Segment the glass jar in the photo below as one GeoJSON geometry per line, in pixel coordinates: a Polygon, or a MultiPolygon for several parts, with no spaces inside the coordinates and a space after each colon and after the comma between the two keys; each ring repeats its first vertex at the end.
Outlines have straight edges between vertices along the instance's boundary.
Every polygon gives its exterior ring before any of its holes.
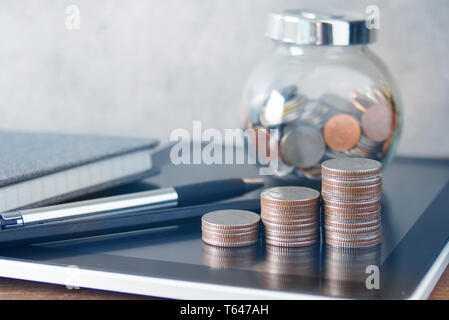
{"type": "MultiPolygon", "coordinates": [[[[277,134],[267,138],[276,139],[274,151],[279,163],[276,176],[296,175],[315,179],[320,177],[320,164],[327,159],[345,157],[365,157],[380,160],[385,165],[391,160],[396,150],[401,131],[402,117],[398,94],[392,78],[384,63],[366,46],[375,40],[376,30],[368,29],[365,19],[345,16],[334,16],[296,10],[291,10],[280,13],[269,14],[267,35],[275,42],[274,53],[254,69],[246,85],[243,101],[245,118],[244,123],[245,128],[253,128],[257,134],[269,135],[270,130],[277,130],[277,134]]],[[[264,148],[263,153],[274,152],[264,148]]]]}

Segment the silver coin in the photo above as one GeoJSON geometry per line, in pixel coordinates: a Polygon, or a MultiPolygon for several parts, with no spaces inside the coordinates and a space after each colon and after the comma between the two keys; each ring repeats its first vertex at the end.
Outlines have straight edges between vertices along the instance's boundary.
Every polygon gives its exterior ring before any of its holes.
{"type": "Polygon", "coordinates": [[[358,145],[359,145],[364,148],[370,150],[378,150],[383,144],[383,142],[378,142],[373,140],[362,134],[359,141],[358,145]]]}
{"type": "Polygon", "coordinates": [[[315,100],[307,101],[307,102],[303,108],[301,108],[301,114],[299,115],[299,119],[307,124],[313,125],[319,127],[323,127],[326,121],[334,114],[331,107],[319,101],[315,100]]]}
{"type": "Polygon", "coordinates": [[[298,203],[298,204],[303,202],[308,203],[313,202],[314,200],[318,201],[320,194],[319,192],[313,189],[304,187],[288,186],[282,186],[280,187],[275,187],[266,189],[262,192],[260,196],[265,199],[269,201],[278,202],[285,202],[298,203]]]}
{"type": "Polygon", "coordinates": [[[375,160],[363,158],[346,158],[342,159],[336,159],[328,160],[322,163],[322,169],[325,170],[326,178],[328,173],[334,175],[344,175],[348,174],[359,175],[373,175],[380,171],[382,167],[381,163],[375,160]]]}
{"type": "Polygon", "coordinates": [[[309,168],[318,163],[324,155],[325,151],[325,142],[319,129],[311,126],[303,125],[295,128],[287,129],[281,140],[280,149],[281,158],[288,164],[292,165],[298,168],[309,168]]]}
{"type": "Polygon", "coordinates": [[[352,155],[350,155],[346,152],[339,152],[331,149],[327,149],[325,152],[325,156],[327,159],[331,159],[346,158],[350,157],[352,155]]]}
{"type": "Polygon", "coordinates": [[[295,121],[299,116],[303,107],[307,101],[306,97],[304,96],[297,95],[292,98],[292,99],[288,101],[284,104],[283,109],[282,122],[286,124],[295,121]]]}
{"type": "Polygon", "coordinates": [[[258,238],[250,241],[234,242],[224,242],[207,239],[203,238],[202,241],[210,245],[221,247],[236,247],[249,246],[254,244],[258,242],[258,238]]]}
{"type": "Polygon", "coordinates": [[[303,100],[300,96],[296,94],[297,90],[296,86],[292,85],[278,90],[272,90],[269,97],[266,101],[265,106],[260,112],[259,120],[265,127],[269,127],[279,125],[283,123],[286,119],[285,117],[290,113],[293,115],[303,102],[303,100]]]}
{"type": "Polygon", "coordinates": [[[319,101],[331,107],[332,108],[336,109],[340,112],[355,113],[357,110],[351,102],[339,96],[332,94],[324,94],[320,97],[319,101]]]}
{"type": "Polygon", "coordinates": [[[260,220],[260,216],[253,212],[242,210],[221,210],[208,213],[202,216],[202,222],[214,228],[218,228],[229,229],[251,227],[258,224],[260,220]]]}

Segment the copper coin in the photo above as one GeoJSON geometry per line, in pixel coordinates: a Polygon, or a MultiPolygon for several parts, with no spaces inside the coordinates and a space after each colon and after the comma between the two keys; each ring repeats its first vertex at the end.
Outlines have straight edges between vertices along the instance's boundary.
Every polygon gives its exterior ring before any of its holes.
{"type": "Polygon", "coordinates": [[[358,122],[353,116],[346,114],[337,114],[329,119],[326,123],[323,130],[325,142],[332,149],[336,151],[343,151],[348,150],[352,148],[356,145],[360,138],[361,132],[360,126],[358,122]]]}
{"type": "Polygon", "coordinates": [[[322,196],[322,197],[327,199],[330,200],[335,199],[342,202],[355,202],[374,199],[380,199],[382,194],[382,192],[381,191],[373,192],[368,192],[356,194],[351,194],[339,193],[334,191],[332,195],[328,191],[324,190],[323,189],[322,196]]]}
{"type": "Polygon", "coordinates": [[[205,224],[202,224],[201,229],[209,232],[223,234],[237,234],[249,232],[257,232],[259,226],[258,225],[258,224],[252,227],[245,228],[231,229],[214,228],[209,226],[205,224]]]}
{"type": "Polygon", "coordinates": [[[358,236],[362,235],[365,236],[377,234],[381,231],[380,222],[381,221],[377,221],[376,223],[369,227],[361,228],[350,228],[344,227],[340,228],[327,225],[326,224],[324,228],[326,233],[337,235],[343,235],[341,236],[350,235],[358,236]]]}
{"type": "Polygon", "coordinates": [[[234,234],[236,233],[223,233],[211,232],[203,228],[202,231],[202,235],[203,237],[214,238],[218,238],[226,240],[227,238],[230,242],[236,239],[251,237],[255,237],[259,235],[259,231],[257,230],[249,232],[234,234]]]}
{"type": "Polygon", "coordinates": [[[354,188],[349,188],[345,187],[341,188],[334,187],[330,187],[323,185],[322,190],[322,194],[326,195],[335,196],[349,196],[347,197],[356,196],[369,196],[376,197],[377,195],[382,193],[382,189],[381,186],[372,187],[354,188]]]}
{"type": "Polygon", "coordinates": [[[315,229],[296,231],[298,232],[290,232],[286,233],[278,232],[273,232],[269,230],[265,230],[265,236],[268,237],[274,238],[285,239],[300,238],[313,237],[317,236],[319,232],[319,228],[313,228],[315,229]]]}
{"type": "Polygon", "coordinates": [[[318,220],[318,218],[306,219],[297,219],[299,220],[293,219],[278,219],[266,217],[263,218],[263,223],[265,226],[276,225],[284,225],[299,226],[305,224],[312,223],[318,220]]]}
{"type": "Polygon", "coordinates": [[[335,220],[327,219],[324,221],[324,225],[329,227],[353,229],[362,229],[380,225],[381,221],[380,217],[368,220],[361,220],[363,221],[358,220],[354,221],[354,220],[349,221],[341,220],[335,220]]]}
{"type": "Polygon", "coordinates": [[[317,229],[320,225],[318,220],[314,220],[316,221],[311,221],[304,223],[296,225],[288,225],[274,224],[269,222],[265,222],[264,224],[265,230],[272,232],[284,233],[301,232],[306,231],[313,230],[317,229]]]}
{"type": "Polygon", "coordinates": [[[309,216],[299,216],[289,217],[285,218],[281,216],[277,216],[263,215],[262,217],[262,221],[267,221],[272,223],[276,223],[283,224],[290,222],[307,221],[318,221],[319,219],[319,215],[315,214],[317,215],[309,216]]]}
{"type": "Polygon", "coordinates": [[[301,211],[294,211],[276,210],[264,208],[262,208],[261,211],[261,215],[265,214],[269,216],[282,218],[285,217],[286,219],[296,217],[305,217],[316,216],[320,213],[319,212],[318,208],[313,210],[301,211]]]}
{"type": "Polygon", "coordinates": [[[375,207],[380,206],[381,202],[381,199],[373,199],[362,201],[356,201],[352,202],[342,201],[338,199],[335,199],[326,197],[322,197],[322,199],[324,206],[338,207],[342,208],[345,207],[351,209],[363,209],[371,207],[375,207]]]}
{"type": "Polygon", "coordinates": [[[316,197],[318,198],[312,200],[307,203],[291,204],[292,203],[275,202],[261,198],[260,202],[261,206],[265,207],[269,209],[292,210],[312,210],[317,207],[319,206],[319,197],[316,197]]]}
{"type": "Polygon", "coordinates": [[[335,195],[330,195],[324,192],[322,194],[322,198],[328,201],[335,201],[345,203],[358,203],[362,201],[365,201],[376,200],[380,201],[381,197],[381,192],[365,195],[355,195],[351,196],[335,195]]]}
{"type": "Polygon", "coordinates": [[[322,199],[323,203],[323,207],[326,212],[327,207],[331,211],[346,213],[355,213],[362,212],[360,213],[377,210],[381,204],[381,199],[375,199],[367,201],[347,202],[338,201],[334,200],[329,200],[324,197],[322,199]]]}
{"type": "Polygon", "coordinates": [[[318,238],[319,235],[318,232],[314,232],[303,236],[300,235],[296,237],[282,237],[267,235],[265,236],[265,240],[271,240],[283,242],[289,242],[308,241],[313,240],[318,238]]]}
{"type": "Polygon", "coordinates": [[[319,215],[320,211],[318,208],[314,209],[315,210],[299,211],[294,211],[274,210],[270,210],[266,208],[262,208],[261,211],[261,217],[266,216],[274,218],[285,219],[296,219],[294,218],[302,219],[315,217],[319,215]]]}
{"type": "Polygon", "coordinates": [[[261,199],[261,207],[266,209],[269,210],[278,210],[283,211],[281,210],[290,211],[315,211],[319,209],[319,198],[318,198],[309,204],[299,205],[285,204],[279,204],[269,203],[267,202],[263,199],[261,199]]]}
{"type": "Polygon", "coordinates": [[[314,245],[318,243],[319,239],[312,239],[314,240],[303,241],[291,242],[279,241],[268,239],[265,240],[266,243],[273,246],[286,247],[298,247],[309,246],[314,245]]]}
{"type": "Polygon", "coordinates": [[[316,229],[312,230],[312,229],[307,232],[299,233],[283,233],[269,232],[267,229],[265,233],[265,238],[282,240],[284,239],[293,241],[296,240],[303,240],[307,238],[319,237],[319,229],[316,229]]]}
{"type": "Polygon", "coordinates": [[[362,119],[362,128],[365,135],[371,139],[379,142],[384,141],[390,137],[393,131],[394,125],[394,116],[393,112],[389,106],[383,105],[377,105],[370,108],[363,114],[362,119]]]}
{"type": "Polygon", "coordinates": [[[281,246],[287,246],[290,244],[306,243],[310,243],[312,241],[318,241],[319,239],[319,237],[315,236],[313,237],[302,238],[294,239],[282,239],[267,237],[265,238],[265,242],[270,244],[274,241],[284,245],[281,246]]]}
{"type": "Polygon", "coordinates": [[[203,229],[202,234],[203,238],[218,239],[233,241],[237,241],[241,239],[254,238],[259,236],[259,232],[257,231],[250,232],[244,233],[240,233],[236,234],[232,233],[220,233],[210,232],[203,229]]]}
{"type": "Polygon", "coordinates": [[[338,186],[334,186],[327,184],[323,182],[322,185],[322,190],[326,191],[326,193],[335,194],[349,194],[347,195],[356,194],[366,194],[380,192],[382,189],[382,184],[380,183],[374,185],[364,186],[348,187],[338,186]]]}
{"type": "Polygon", "coordinates": [[[320,216],[318,213],[317,213],[302,215],[288,215],[290,216],[284,215],[268,214],[265,212],[261,214],[261,217],[262,221],[273,221],[281,223],[292,222],[298,221],[297,222],[306,221],[313,220],[311,221],[318,220],[320,216]]]}
{"type": "Polygon", "coordinates": [[[253,241],[234,242],[231,243],[216,241],[208,239],[202,239],[203,242],[210,245],[221,247],[238,247],[249,246],[254,244],[257,243],[258,239],[252,240],[253,241]]]}
{"type": "Polygon", "coordinates": [[[380,176],[374,178],[361,180],[341,180],[334,178],[329,178],[323,177],[322,179],[322,183],[330,186],[345,187],[358,187],[375,185],[381,183],[382,179],[380,176]]]}
{"type": "Polygon", "coordinates": [[[370,212],[346,213],[338,212],[334,212],[327,210],[325,210],[324,219],[328,219],[338,221],[352,221],[350,220],[359,221],[374,219],[376,219],[381,216],[381,212],[380,208],[378,209],[370,212]]]}
{"type": "Polygon", "coordinates": [[[202,231],[202,235],[203,237],[212,238],[220,238],[220,239],[232,241],[236,239],[238,240],[241,239],[251,238],[258,237],[259,233],[258,230],[244,233],[235,234],[210,232],[204,229],[202,231]]]}
{"type": "Polygon", "coordinates": [[[263,222],[265,229],[268,229],[273,231],[286,232],[292,232],[307,229],[314,228],[319,225],[319,221],[317,220],[312,220],[299,224],[278,224],[267,221],[263,222]]]}

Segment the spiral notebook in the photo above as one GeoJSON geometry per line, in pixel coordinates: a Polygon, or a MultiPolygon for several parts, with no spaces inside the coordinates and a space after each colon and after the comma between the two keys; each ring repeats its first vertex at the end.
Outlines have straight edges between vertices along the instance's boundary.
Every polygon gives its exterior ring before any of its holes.
{"type": "Polygon", "coordinates": [[[21,208],[25,208],[50,204],[63,201],[86,194],[147,177],[154,172],[152,164],[151,153],[158,143],[155,139],[146,139],[100,136],[43,133],[8,132],[0,132],[0,143],[2,150],[0,157],[0,212],[21,208]]]}

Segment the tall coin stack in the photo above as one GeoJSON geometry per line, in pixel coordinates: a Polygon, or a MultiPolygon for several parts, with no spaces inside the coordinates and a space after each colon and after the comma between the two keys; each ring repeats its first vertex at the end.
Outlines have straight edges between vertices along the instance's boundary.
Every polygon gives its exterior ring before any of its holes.
{"type": "Polygon", "coordinates": [[[342,158],[329,160],[322,163],[322,194],[324,213],[324,237],[327,244],[335,247],[348,248],[362,248],[375,246],[381,242],[381,196],[382,192],[381,169],[381,163],[375,160],[360,158],[342,158]]]}
{"type": "Polygon", "coordinates": [[[275,187],[264,190],[261,194],[261,216],[265,229],[265,239],[267,244],[276,246],[287,247],[300,247],[314,244],[319,241],[319,211],[320,205],[319,200],[320,194],[315,190],[309,188],[299,187],[275,187]]]}
{"type": "Polygon", "coordinates": [[[259,238],[259,227],[260,219],[259,215],[253,212],[242,210],[218,210],[206,214],[202,216],[202,240],[207,244],[220,247],[238,247],[249,246],[256,243],[259,238]]]}

